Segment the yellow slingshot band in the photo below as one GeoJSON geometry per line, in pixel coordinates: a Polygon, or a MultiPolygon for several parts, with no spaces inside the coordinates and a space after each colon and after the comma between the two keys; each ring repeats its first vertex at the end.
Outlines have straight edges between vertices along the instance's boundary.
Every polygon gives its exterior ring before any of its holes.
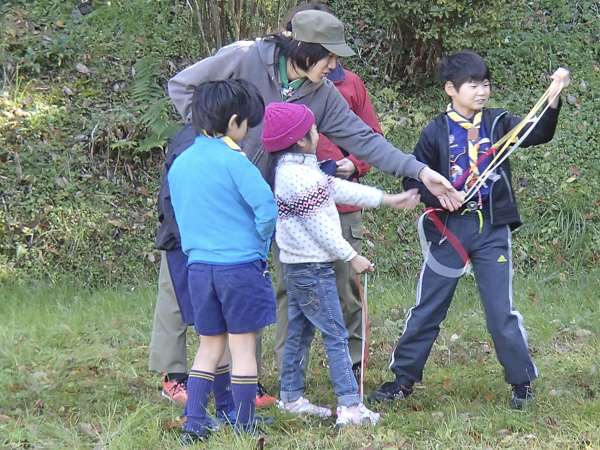
{"type": "Polygon", "coordinates": [[[528,136],[544,113],[546,112],[552,102],[559,96],[562,89],[562,81],[561,88],[553,98],[549,100],[550,92],[557,82],[553,81],[546,91],[522,121],[518,124],[492,146],[497,150],[494,157],[487,168],[479,175],[471,187],[467,190],[462,204],[468,202],[472,197],[481,187],[493,172],[523,141],[528,136]],[[547,104],[538,117],[534,117],[536,113],[547,100],[547,104]],[[518,136],[525,126],[531,122],[531,126],[526,130],[520,138],[518,136]],[[511,148],[507,150],[511,144],[513,144],[511,148]]]}

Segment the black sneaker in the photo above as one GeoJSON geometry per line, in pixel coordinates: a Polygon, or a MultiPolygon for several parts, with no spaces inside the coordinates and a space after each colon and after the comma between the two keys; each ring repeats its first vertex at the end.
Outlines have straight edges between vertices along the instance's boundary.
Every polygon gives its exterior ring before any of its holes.
{"type": "Polygon", "coordinates": [[[353,363],[352,370],[353,374],[357,382],[358,386],[360,386],[361,380],[361,362],[359,362],[354,364],[353,363]]]}
{"type": "Polygon", "coordinates": [[[412,387],[407,387],[396,381],[384,383],[379,389],[368,397],[369,401],[378,403],[384,401],[391,401],[405,399],[412,394],[412,387]]]}
{"type": "Polygon", "coordinates": [[[181,441],[183,445],[193,445],[202,442],[207,442],[209,438],[210,432],[206,432],[202,433],[191,431],[185,431],[181,437],[181,441]]]}
{"type": "Polygon", "coordinates": [[[220,428],[212,419],[208,418],[203,426],[202,425],[200,430],[185,430],[181,438],[182,443],[185,445],[192,445],[196,443],[203,442],[207,442],[211,433],[219,432],[220,428]]]}
{"type": "Polygon", "coordinates": [[[534,399],[534,393],[529,383],[522,383],[520,384],[512,385],[512,398],[510,402],[510,408],[518,410],[522,410],[524,406],[530,404],[534,399]]]}
{"type": "MultiPolygon", "coordinates": [[[[224,411],[220,412],[217,416],[217,420],[222,424],[227,425],[232,425],[236,423],[237,414],[237,410],[233,410],[228,413],[224,411]]],[[[254,414],[253,423],[261,425],[270,425],[274,423],[274,419],[271,417],[254,414]]]]}

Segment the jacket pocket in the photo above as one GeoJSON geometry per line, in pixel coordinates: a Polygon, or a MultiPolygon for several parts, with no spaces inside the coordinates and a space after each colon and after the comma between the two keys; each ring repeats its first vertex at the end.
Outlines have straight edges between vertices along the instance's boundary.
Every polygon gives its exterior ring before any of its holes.
{"type": "Polygon", "coordinates": [[[351,225],[351,229],[350,229],[352,237],[356,239],[362,240],[364,236],[364,228],[362,222],[358,223],[355,223],[351,225]]]}

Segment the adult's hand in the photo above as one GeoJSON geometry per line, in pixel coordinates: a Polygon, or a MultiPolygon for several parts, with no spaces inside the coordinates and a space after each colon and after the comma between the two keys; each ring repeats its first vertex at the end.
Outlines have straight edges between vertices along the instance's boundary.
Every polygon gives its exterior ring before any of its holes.
{"type": "Polygon", "coordinates": [[[456,210],[460,208],[463,200],[461,196],[446,178],[426,166],[419,173],[419,180],[424,183],[430,192],[438,198],[442,207],[450,211],[456,210]]]}
{"type": "Polygon", "coordinates": [[[335,176],[344,179],[349,179],[357,170],[357,169],[353,162],[346,158],[344,158],[336,162],[338,166],[336,171],[335,176]]]}

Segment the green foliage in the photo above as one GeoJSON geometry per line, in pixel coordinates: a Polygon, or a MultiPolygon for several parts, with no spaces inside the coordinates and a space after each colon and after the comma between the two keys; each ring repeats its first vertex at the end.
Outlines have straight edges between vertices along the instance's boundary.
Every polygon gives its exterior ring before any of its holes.
{"type": "Polygon", "coordinates": [[[192,11],[193,23],[200,37],[200,57],[205,57],[213,54],[222,46],[238,40],[253,39],[259,36],[278,31],[281,20],[286,11],[300,3],[296,0],[257,0],[250,2],[241,2],[233,0],[190,0],[188,3],[192,11]]]}
{"type": "Polygon", "coordinates": [[[132,68],[135,70],[135,82],[132,88],[131,96],[133,101],[137,104],[138,109],[142,114],[139,119],[140,124],[146,127],[148,131],[146,137],[140,142],[136,152],[146,152],[158,148],[163,148],[180,126],[171,121],[168,112],[167,106],[170,105],[170,98],[164,95],[164,90],[159,85],[156,80],[157,76],[155,60],[149,58],[145,58],[137,61],[132,68]]]}
{"type": "MultiPolygon", "coordinates": [[[[0,106],[0,276],[17,278],[23,275],[58,280],[71,277],[91,285],[154,277],[158,265],[152,247],[156,225],[155,205],[164,146],[180,119],[165,96],[167,79],[202,56],[215,51],[217,35],[222,43],[274,31],[284,11],[298,1],[262,2],[139,0],[78,2],[13,0],[0,4],[0,58],[2,78],[0,106]],[[205,39],[201,38],[200,23],[204,26],[205,39]]],[[[447,98],[430,76],[440,56],[467,47],[484,55],[492,71],[494,97],[489,104],[523,116],[548,85],[548,76],[561,64],[572,71],[572,84],[567,88],[555,140],[541,147],[518,150],[512,157],[514,181],[524,225],[514,235],[514,260],[519,273],[542,270],[549,274],[574,274],[596,267],[600,261],[600,183],[599,179],[600,43],[598,2],[523,2],[512,0],[488,3],[478,0],[407,1],[335,0],[328,3],[346,23],[349,40],[359,57],[344,59],[343,65],[358,72],[367,83],[387,137],[398,147],[410,153],[422,129],[446,106],[447,98]]],[[[421,263],[415,224],[420,211],[398,214],[382,209],[366,213],[367,247],[381,275],[417,274],[421,263]]],[[[364,181],[395,192],[402,188],[399,181],[374,170],[364,181]]]]}

